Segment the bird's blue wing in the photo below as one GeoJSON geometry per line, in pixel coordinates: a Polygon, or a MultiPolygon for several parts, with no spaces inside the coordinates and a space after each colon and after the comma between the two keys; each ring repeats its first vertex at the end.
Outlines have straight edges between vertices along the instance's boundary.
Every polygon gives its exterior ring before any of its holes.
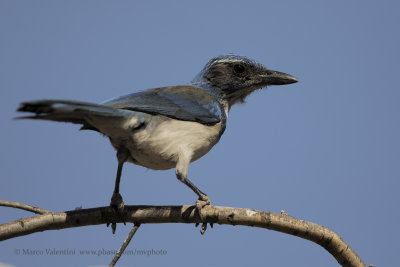
{"type": "Polygon", "coordinates": [[[169,87],[157,88],[145,91],[118,97],[102,103],[104,105],[115,108],[144,112],[146,113],[162,115],[180,120],[197,122],[208,125],[217,123],[222,120],[223,112],[221,106],[212,95],[199,88],[191,86],[173,86],[169,87]]]}

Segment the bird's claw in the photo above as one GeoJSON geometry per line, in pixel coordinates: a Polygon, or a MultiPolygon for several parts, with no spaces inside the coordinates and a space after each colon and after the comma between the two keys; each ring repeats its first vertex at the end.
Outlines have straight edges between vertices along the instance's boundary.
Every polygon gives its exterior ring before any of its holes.
{"type": "MultiPolygon", "coordinates": [[[[119,214],[122,214],[124,210],[124,203],[122,197],[119,193],[113,193],[110,204],[111,208],[113,208],[113,210],[119,214]]],[[[114,221],[111,225],[112,233],[115,234],[116,228],[117,226],[115,222],[114,221]]],[[[108,227],[109,223],[107,226],[108,227]]],[[[125,222],[124,223],[125,225],[125,222]]]]}
{"type": "Polygon", "coordinates": [[[200,233],[202,234],[200,235],[204,235],[205,231],[206,233],[207,227],[207,223],[203,223],[201,227],[200,233]]]}
{"type": "Polygon", "coordinates": [[[210,205],[211,207],[211,202],[208,196],[206,195],[200,197],[199,198],[196,202],[196,206],[199,211],[201,217],[201,212],[200,212],[202,209],[203,208],[210,205]]]}
{"type": "Polygon", "coordinates": [[[114,221],[111,225],[112,233],[113,234],[115,234],[117,225],[116,224],[114,221]]]}
{"type": "MultiPolygon", "coordinates": [[[[208,196],[206,195],[204,195],[200,197],[199,198],[196,202],[196,207],[199,213],[200,217],[201,220],[204,221],[205,218],[203,217],[202,212],[203,208],[205,208],[212,205],[210,200],[208,196]]],[[[207,229],[207,223],[205,222],[203,222],[201,228],[200,232],[203,236],[206,231],[207,229]]],[[[211,228],[213,228],[213,224],[210,223],[211,228]]],[[[200,223],[196,223],[196,228],[199,224],[200,223]]]]}
{"type": "Polygon", "coordinates": [[[123,213],[122,212],[124,208],[124,203],[122,197],[119,193],[113,193],[111,200],[110,205],[113,209],[119,213],[123,213]]]}

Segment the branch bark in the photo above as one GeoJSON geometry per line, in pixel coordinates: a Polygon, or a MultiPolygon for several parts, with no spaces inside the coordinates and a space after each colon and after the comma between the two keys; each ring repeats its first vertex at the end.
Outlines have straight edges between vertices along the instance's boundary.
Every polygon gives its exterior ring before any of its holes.
{"type": "Polygon", "coordinates": [[[323,247],[343,266],[366,266],[361,259],[341,237],[331,230],[326,227],[310,222],[297,219],[284,213],[281,214],[250,209],[215,206],[202,208],[201,217],[195,206],[125,206],[123,215],[118,215],[111,207],[103,207],[87,209],[73,210],[59,213],[53,212],[48,212],[38,216],[23,219],[0,225],[0,241],[37,232],[49,230],[57,230],[67,228],[101,224],[130,222],[138,224],[155,223],[214,223],[230,225],[239,225],[264,228],[277,231],[296,236],[309,240],[323,247]]]}

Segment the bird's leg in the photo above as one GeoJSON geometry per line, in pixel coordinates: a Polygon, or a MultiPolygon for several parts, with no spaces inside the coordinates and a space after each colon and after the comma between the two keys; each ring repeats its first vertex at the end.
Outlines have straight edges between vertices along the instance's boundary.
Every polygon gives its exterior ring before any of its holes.
{"type": "MultiPolygon", "coordinates": [[[[117,153],[118,165],[115,183],[115,186],[113,194],[111,198],[110,206],[117,212],[120,214],[123,212],[124,207],[124,203],[122,197],[119,192],[119,187],[122,171],[123,165],[127,159],[129,155],[129,153],[126,149],[122,148],[123,149],[118,149],[117,153]]],[[[116,225],[116,223],[112,223],[112,232],[115,233],[116,225]]]]}
{"type": "Polygon", "coordinates": [[[111,198],[110,206],[115,210],[118,211],[122,211],[124,207],[124,203],[123,202],[122,197],[119,192],[119,186],[122,169],[124,162],[118,162],[117,176],[116,177],[115,186],[113,194],[111,198]]]}
{"type": "MultiPolygon", "coordinates": [[[[199,198],[196,202],[196,207],[199,213],[200,217],[202,221],[205,219],[202,214],[202,209],[209,205],[211,205],[211,202],[208,196],[196,187],[188,178],[177,171],[176,174],[178,179],[194,191],[199,197],[199,198]]],[[[200,232],[203,236],[207,228],[207,223],[203,222],[202,225],[200,232]]]]}
{"type": "Polygon", "coordinates": [[[188,168],[189,164],[191,160],[191,156],[185,155],[183,152],[179,157],[176,167],[176,175],[179,181],[180,181],[189,187],[193,192],[197,194],[199,198],[197,202],[196,201],[196,206],[201,208],[207,205],[208,205],[212,204],[208,196],[199,189],[187,178],[188,168]]]}
{"type": "Polygon", "coordinates": [[[118,211],[122,211],[124,207],[124,203],[123,202],[122,197],[119,192],[119,187],[122,171],[123,165],[127,159],[129,155],[127,150],[125,149],[119,149],[117,152],[118,165],[115,183],[114,191],[111,200],[110,206],[114,208],[114,209],[118,211]]]}
{"type": "MultiPolygon", "coordinates": [[[[211,205],[211,202],[208,196],[195,186],[187,177],[188,166],[190,162],[190,157],[189,159],[180,157],[178,163],[176,167],[176,175],[179,181],[180,181],[189,187],[194,192],[198,195],[199,198],[196,202],[196,207],[199,213],[201,220],[203,221],[204,219],[202,215],[202,209],[207,206],[211,205]]],[[[203,235],[207,228],[207,223],[203,223],[202,226],[201,235],[202,233],[203,235]]]]}
{"type": "Polygon", "coordinates": [[[179,173],[177,173],[177,178],[191,189],[197,194],[199,198],[196,202],[196,206],[200,209],[208,205],[211,205],[211,202],[208,196],[196,187],[187,177],[182,175],[179,173]]]}

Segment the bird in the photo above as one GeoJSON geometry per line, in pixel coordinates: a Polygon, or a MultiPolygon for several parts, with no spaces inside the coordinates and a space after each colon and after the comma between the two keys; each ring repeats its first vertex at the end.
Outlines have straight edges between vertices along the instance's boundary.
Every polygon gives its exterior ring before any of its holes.
{"type": "Polygon", "coordinates": [[[188,177],[189,164],[207,154],[213,146],[217,144],[225,130],[229,112],[232,106],[238,103],[243,103],[248,95],[257,90],[272,85],[284,85],[298,82],[298,79],[291,75],[266,68],[263,64],[249,58],[232,54],[228,54],[212,58],[192,81],[185,85],[170,86],[149,89],[113,98],[99,104],[67,100],[42,100],[22,102],[16,111],[32,113],[27,116],[16,117],[19,119],[45,120],[81,124],[81,130],[89,130],[96,131],[108,137],[116,152],[118,163],[114,189],[111,199],[110,205],[114,210],[122,212],[124,208],[124,202],[119,190],[121,176],[124,163],[128,162],[155,170],[164,170],[174,168],[177,179],[190,188],[197,196],[196,206],[199,210],[211,204],[210,198],[190,181],[188,177]]]}

